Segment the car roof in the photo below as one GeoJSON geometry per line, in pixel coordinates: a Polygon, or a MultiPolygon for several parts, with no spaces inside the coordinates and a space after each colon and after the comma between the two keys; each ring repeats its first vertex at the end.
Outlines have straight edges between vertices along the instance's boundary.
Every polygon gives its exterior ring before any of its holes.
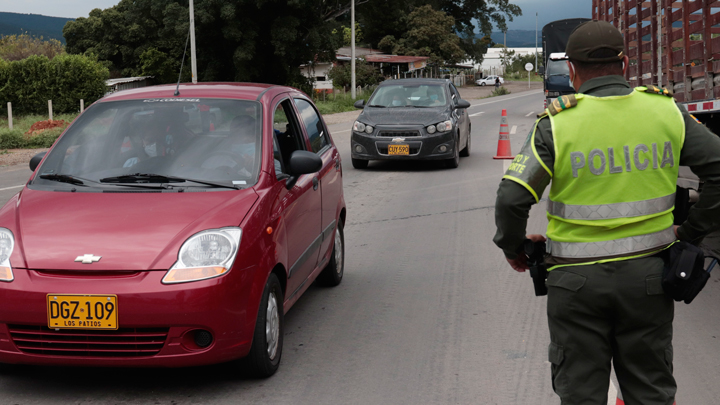
{"type": "Polygon", "coordinates": [[[450,83],[448,79],[421,78],[409,78],[407,79],[392,79],[383,81],[379,86],[392,85],[404,85],[408,84],[412,85],[419,84],[443,84],[450,83]]]}
{"type": "Polygon", "coordinates": [[[199,83],[195,84],[189,83],[180,84],[179,89],[179,96],[174,96],[177,86],[176,84],[169,84],[137,88],[119,91],[105,96],[99,102],[140,99],[157,98],[196,98],[200,97],[207,98],[227,98],[251,100],[260,100],[265,94],[272,95],[288,91],[301,92],[291,87],[268,84],[256,83],[226,82],[212,82],[210,83],[199,83]]]}

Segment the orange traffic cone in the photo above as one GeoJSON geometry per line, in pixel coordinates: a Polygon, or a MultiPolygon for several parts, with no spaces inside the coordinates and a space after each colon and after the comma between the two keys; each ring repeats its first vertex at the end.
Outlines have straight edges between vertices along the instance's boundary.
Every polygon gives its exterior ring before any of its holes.
{"type": "Polygon", "coordinates": [[[507,113],[505,109],[503,109],[499,135],[498,147],[496,156],[493,157],[493,159],[515,159],[511,152],[511,147],[509,137],[509,132],[507,118],[507,113]]]}

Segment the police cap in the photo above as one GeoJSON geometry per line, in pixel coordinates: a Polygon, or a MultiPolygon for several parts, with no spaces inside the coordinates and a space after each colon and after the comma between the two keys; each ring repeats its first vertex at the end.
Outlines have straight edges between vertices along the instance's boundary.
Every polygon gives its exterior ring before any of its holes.
{"type": "Polygon", "coordinates": [[[624,42],[622,34],[615,27],[609,23],[604,21],[592,20],[579,25],[572,33],[568,40],[566,48],[566,53],[569,59],[582,62],[593,63],[608,63],[617,62],[623,60],[624,52],[624,42]],[[612,51],[608,53],[603,52],[601,57],[590,57],[594,52],[603,49],[612,51]]]}

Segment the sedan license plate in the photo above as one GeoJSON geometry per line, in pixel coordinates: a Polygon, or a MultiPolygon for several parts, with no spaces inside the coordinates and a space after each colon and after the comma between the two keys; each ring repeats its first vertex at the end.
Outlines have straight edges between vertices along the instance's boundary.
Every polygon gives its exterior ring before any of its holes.
{"type": "Polygon", "coordinates": [[[117,301],[117,295],[65,295],[47,294],[48,327],[52,329],[83,329],[106,330],[118,330],[117,301]]]}
{"type": "Polygon", "coordinates": [[[409,155],[409,145],[389,145],[388,148],[388,154],[391,155],[409,155]]]}

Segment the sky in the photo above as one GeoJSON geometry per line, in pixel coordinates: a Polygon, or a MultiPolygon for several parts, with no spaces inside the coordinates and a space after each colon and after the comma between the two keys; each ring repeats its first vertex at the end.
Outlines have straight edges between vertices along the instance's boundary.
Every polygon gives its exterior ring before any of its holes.
{"type": "MultiPolygon", "coordinates": [[[[581,17],[591,18],[591,0],[509,0],[514,4],[520,6],[523,12],[522,16],[509,23],[509,29],[516,30],[535,30],[535,13],[538,12],[538,25],[540,30],[545,23],[561,19],[581,17]]],[[[120,0],[0,0],[0,11],[7,12],[39,14],[48,16],[73,18],[82,17],[87,17],[90,11],[95,8],[108,8],[117,4],[120,0]]]]}

